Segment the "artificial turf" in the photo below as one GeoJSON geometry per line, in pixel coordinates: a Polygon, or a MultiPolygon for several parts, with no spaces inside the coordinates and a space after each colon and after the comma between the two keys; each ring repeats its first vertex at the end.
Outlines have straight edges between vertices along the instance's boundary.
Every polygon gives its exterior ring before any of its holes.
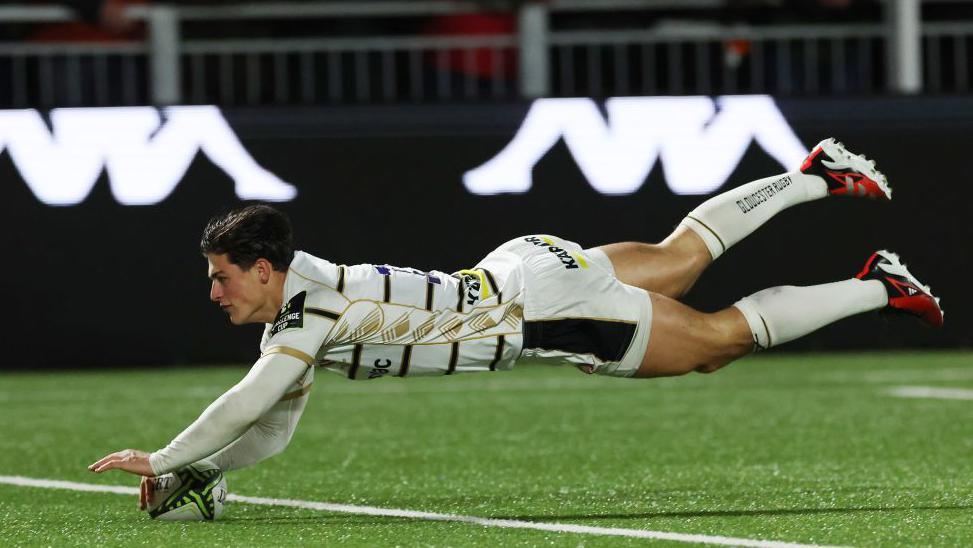
{"type": "MultiPolygon", "coordinates": [[[[745,360],[715,374],[653,380],[629,380],[587,376],[573,369],[524,363],[512,372],[354,382],[319,371],[307,410],[288,450],[257,466],[227,474],[230,493],[512,519],[830,545],[973,545],[973,401],[891,397],[889,389],[900,386],[973,388],[973,353],[776,354],[770,353],[745,360]]],[[[0,485],[0,545],[116,545],[218,542],[233,545],[587,545],[676,544],[672,542],[528,530],[229,503],[222,519],[214,523],[168,523],[149,520],[130,496],[0,485]]],[[[85,466],[110,451],[130,447],[152,450],[168,442],[212,400],[246,373],[242,366],[82,372],[0,374],[0,475],[134,486],[137,478],[119,473],[91,474],[85,466]]]]}

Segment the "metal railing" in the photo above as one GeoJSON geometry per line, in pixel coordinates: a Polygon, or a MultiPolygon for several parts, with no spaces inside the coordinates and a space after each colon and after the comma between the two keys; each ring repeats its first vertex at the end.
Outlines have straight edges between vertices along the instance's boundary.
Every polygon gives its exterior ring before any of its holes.
{"type": "MultiPolygon", "coordinates": [[[[973,22],[921,23],[917,0],[887,0],[885,22],[839,25],[729,26],[712,23],[629,30],[552,30],[550,13],[561,11],[651,9],[655,7],[708,8],[721,6],[721,0],[554,0],[520,5],[517,34],[486,36],[360,36],[323,38],[225,39],[182,38],[182,25],[197,21],[317,18],[424,17],[477,13],[483,8],[478,2],[429,0],[410,2],[265,3],[234,6],[170,6],[162,4],[129,8],[129,15],[144,21],[148,29],[146,42],[118,44],[0,43],[0,107],[204,103],[237,105],[506,100],[521,97],[588,95],[770,93],[780,95],[865,93],[970,92],[972,78],[968,52],[973,45],[973,22]]],[[[0,6],[0,22],[67,21],[75,17],[69,9],[56,7],[0,6]]]]}
{"type": "Polygon", "coordinates": [[[923,46],[925,74],[925,91],[933,93],[945,92],[949,93],[970,92],[973,80],[973,64],[970,59],[970,52],[973,52],[973,22],[945,22],[924,25],[923,34],[923,46]]]}
{"type": "Polygon", "coordinates": [[[632,32],[583,32],[559,33],[551,36],[555,52],[554,90],[557,95],[568,96],[580,93],[593,95],[660,94],[687,94],[771,93],[778,95],[808,94],[869,93],[883,90],[888,82],[880,60],[884,46],[882,38],[885,30],[881,25],[843,25],[824,28],[817,26],[789,26],[731,29],[713,28],[696,30],[689,36],[667,32],[642,31],[632,32]],[[584,88],[577,85],[580,73],[586,78],[584,88]]]}
{"type": "Polygon", "coordinates": [[[204,102],[215,95],[221,104],[266,104],[425,101],[516,97],[515,78],[505,74],[515,56],[517,41],[513,36],[467,38],[406,36],[397,37],[230,41],[195,41],[186,43],[183,53],[185,89],[191,102],[204,102]],[[481,81],[469,73],[457,73],[445,69],[451,60],[470,67],[481,61],[484,55],[494,77],[481,81]]]}

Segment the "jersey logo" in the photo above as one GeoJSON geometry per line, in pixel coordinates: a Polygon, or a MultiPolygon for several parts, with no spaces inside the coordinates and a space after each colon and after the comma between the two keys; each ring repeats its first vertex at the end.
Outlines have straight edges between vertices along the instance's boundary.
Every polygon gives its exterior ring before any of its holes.
{"type": "Polygon", "coordinates": [[[559,259],[566,269],[575,269],[588,267],[587,263],[581,254],[573,254],[566,250],[556,246],[554,241],[546,237],[529,236],[524,238],[525,241],[537,246],[545,248],[559,259]]]}
{"type": "Polygon", "coordinates": [[[387,359],[374,359],[374,368],[370,370],[368,375],[368,379],[372,379],[381,377],[389,373],[392,364],[391,360],[387,359]]]}
{"type": "Polygon", "coordinates": [[[465,301],[467,305],[476,305],[481,299],[481,282],[477,277],[469,274],[464,274],[461,282],[465,285],[466,291],[465,301]]]}
{"type": "Polygon", "coordinates": [[[306,291],[302,291],[290,299],[281,309],[275,319],[270,331],[271,337],[283,330],[291,328],[303,328],[304,306],[306,295],[306,291]]]}

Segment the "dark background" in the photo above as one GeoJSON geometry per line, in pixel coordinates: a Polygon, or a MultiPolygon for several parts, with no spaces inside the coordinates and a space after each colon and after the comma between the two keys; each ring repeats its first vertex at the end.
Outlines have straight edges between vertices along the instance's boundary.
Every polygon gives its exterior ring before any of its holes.
{"type": "MultiPolygon", "coordinates": [[[[622,240],[660,241],[704,196],[674,196],[664,183],[659,162],[638,194],[612,197],[600,195],[589,186],[561,142],[535,166],[533,190],[523,195],[473,196],[461,185],[462,172],[482,164],[508,143],[530,105],[525,104],[230,110],[223,112],[255,160],[299,189],[297,200],[280,205],[294,221],[299,248],[340,263],[372,262],[450,271],[469,266],[503,241],[524,233],[552,233],[590,246],[622,240]]],[[[231,180],[200,153],[170,198],[155,206],[122,206],[112,198],[104,174],[90,196],[78,206],[52,207],[40,203],[22,181],[7,154],[1,154],[0,176],[5,192],[0,209],[0,253],[5,260],[0,288],[7,304],[0,328],[6,340],[0,368],[119,366],[249,361],[256,358],[261,326],[234,327],[208,298],[206,263],[197,250],[200,231],[212,214],[238,203],[231,180]]],[[[895,189],[893,203],[832,199],[791,208],[721,258],[703,277],[687,301],[712,311],[766,286],[824,283],[853,276],[873,249],[886,248],[899,252],[921,280],[933,286],[948,313],[944,330],[929,330],[908,319],[866,315],[841,322],[780,350],[970,347],[973,324],[966,313],[973,190],[969,165],[973,147],[973,98],[873,98],[866,100],[785,100],[778,105],[806,146],[832,135],[877,161],[895,189]]],[[[726,186],[781,172],[780,166],[753,144],[726,186]]]]}

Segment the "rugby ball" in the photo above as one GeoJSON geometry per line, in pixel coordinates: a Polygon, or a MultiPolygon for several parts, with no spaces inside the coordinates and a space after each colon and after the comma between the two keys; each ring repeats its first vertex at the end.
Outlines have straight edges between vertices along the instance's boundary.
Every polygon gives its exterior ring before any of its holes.
{"type": "Polygon", "coordinates": [[[149,516],[153,519],[176,521],[210,521],[220,518],[227,494],[227,485],[222,471],[211,462],[202,460],[174,472],[157,477],[156,484],[148,505],[149,516]]]}

